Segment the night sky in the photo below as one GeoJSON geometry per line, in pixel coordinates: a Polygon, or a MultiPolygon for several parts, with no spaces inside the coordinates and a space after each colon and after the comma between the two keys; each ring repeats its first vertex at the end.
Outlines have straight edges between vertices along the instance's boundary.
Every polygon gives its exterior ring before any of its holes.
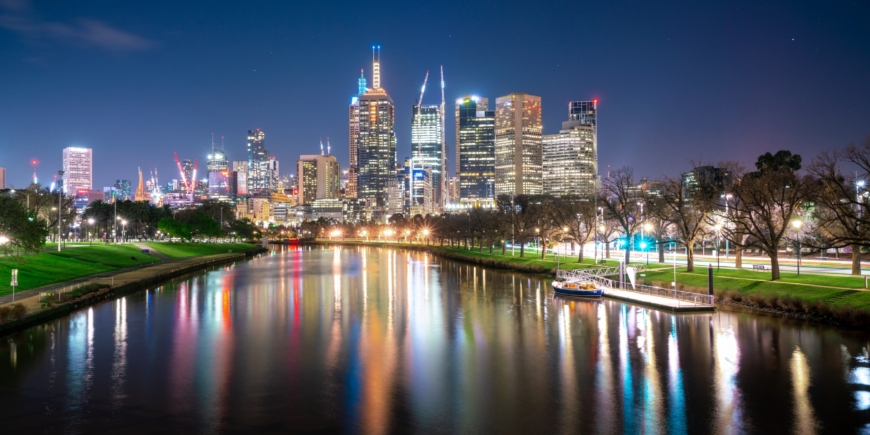
{"type": "Polygon", "coordinates": [[[224,137],[230,160],[245,160],[246,130],[261,127],[266,133],[267,149],[280,160],[282,174],[294,171],[299,154],[319,153],[319,139],[329,137],[343,169],[348,161],[347,109],[362,67],[370,83],[371,45],[382,46],[382,84],[397,104],[396,128],[399,159],[409,155],[411,112],[427,69],[432,72],[424,104],[440,103],[437,69],[444,64],[451,168],[454,155],[453,105],[456,98],[470,92],[493,99],[517,91],[542,96],[545,134],[558,132],[569,101],[599,98],[599,163],[602,171],[630,164],[640,176],[673,176],[692,167],[690,161],[740,160],[750,165],[761,152],[789,149],[809,160],[821,151],[859,141],[870,132],[870,3],[864,1],[774,2],[649,2],[559,1],[295,2],[159,1],[141,2],[0,0],[0,166],[8,168],[7,183],[23,187],[31,176],[30,159],[38,158],[40,182],[47,179],[61,167],[61,150],[68,145],[94,149],[94,187],[99,189],[119,178],[135,180],[137,167],[158,167],[161,184],[178,176],[172,153],[176,150],[182,159],[199,157],[202,174],[212,135],[224,137]]]}

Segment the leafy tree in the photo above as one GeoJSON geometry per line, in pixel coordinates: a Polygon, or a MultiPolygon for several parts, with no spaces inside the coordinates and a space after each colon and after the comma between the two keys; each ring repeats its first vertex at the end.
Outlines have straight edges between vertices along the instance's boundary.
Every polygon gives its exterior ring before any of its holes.
{"type": "Polygon", "coordinates": [[[49,233],[44,219],[31,216],[24,205],[13,198],[3,194],[0,198],[0,237],[9,238],[8,242],[0,244],[0,250],[8,255],[16,255],[22,252],[36,252],[43,246],[49,233]]]}
{"type": "Polygon", "coordinates": [[[182,224],[171,217],[167,217],[160,220],[158,224],[158,229],[170,237],[190,241],[192,237],[190,226],[186,224],[182,224]]]}

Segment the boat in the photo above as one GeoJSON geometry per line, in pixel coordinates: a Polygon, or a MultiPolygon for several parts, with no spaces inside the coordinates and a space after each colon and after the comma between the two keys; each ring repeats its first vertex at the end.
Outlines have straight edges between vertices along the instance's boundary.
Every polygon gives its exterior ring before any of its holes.
{"type": "Polygon", "coordinates": [[[576,280],[560,281],[554,280],[552,284],[554,291],[558,294],[578,297],[591,298],[597,298],[603,296],[603,290],[591,281],[580,281],[576,280]]]}

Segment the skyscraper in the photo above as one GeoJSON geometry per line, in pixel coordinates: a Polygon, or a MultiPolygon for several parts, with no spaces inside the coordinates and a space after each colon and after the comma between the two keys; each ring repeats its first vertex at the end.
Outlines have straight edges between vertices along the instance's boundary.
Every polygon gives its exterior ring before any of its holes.
{"type": "Polygon", "coordinates": [[[4,167],[0,167],[0,189],[6,189],[6,170],[4,167]]]}
{"type": "Polygon", "coordinates": [[[208,187],[208,194],[209,198],[229,198],[230,194],[229,185],[229,161],[224,151],[212,148],[211,152],[207,155],[208,187]]]}
{"type": "Polygon", "coordinates": [[[460,185],[459,201],[464,205],[492,206],[495,196],[495,111],[488,111],[488,99],[475,96],[466,96],[456,100],[456,123],[457,175],[460,185]]]}
{"type": "Polygon", "coordinates": [[[432,210],[439,209],[434,205],[442,203],[442,174],[443,156],[442,149],[443,127],[440,105],[413,105],[411,134],[412,160],[419,166],[426,166],[431,171],[427,178],[434,200],[432,210]]]}
{"type": "Polygon", "coordinates": [[[571,195],[589,197],[595,193],[597,169],[597,152],[594,126],[590,124],[585,124],[578,120],[562,122],[562,130],[558,134],[544,135],[543,140],[543,185],[545,194],[560,196],[571,195]]]}
{"type": "Polygon", "coordinates": [[[541,98],[523,93],[516,93],[497,98],[495,114],[495,195],[505,194],[512,195],[532,195],[541,194],[543,190],[542,175],[542,143],[541,98]]]}
{"type": "Polygon", "coordinates": [[[184,181],[189,184],[190,187],[193,187],[195,183],[194,165],[192,161],[188,160],[184,160],[181,162],[182,168],[182,172],[184,177],[184,181]]]}
{"type": "Polygon", "coordinates": [[[358,81],[358,92],[356,96],[352,97],[349,109],[349,152],[348,182],[345,196],[349,198],[357,198],[358,194],[358,151],[359,129],[359,96],[365,94],[367,90],[366,85],[366,80],[361,69],[361,75],[358,81]]]}
{"type": "Polygon", "coordinates": [[[340,175],[340,169],[339,164],[333,155],[301,155],[297,163],[298,204],[310,204],[319,199],[339,199],[340,175]]]}
{"type": "Polygon", "coordinates": [[[265,147],[265,133],[259,129],[248,131],[247,145],[248,161],[247,186],[247,192],[252,193],[269,189],[270,187],[269,157],[268,152],[265,147]]]}
{"type": "Polygon", "coordinates": [[[569,121],[579,121],[583,124],[590,125],[597,131],[597,98],[592,101],[574,101],[569,103],[569,121]]]}
{"type": "Polygon", "coordinates": [[[394,129],[395,119],[394,103],[385,90],[380,87],[380,67],[377,58],[373,63],[373,87],[359,97],[358,172],[358,197],[366,202],[367,216],[370,220],[382,221],[386,220],[387,192],[388,183],[395,178],[396,156],[396,141],[394,129]]]}
{"type": "Polygon", "coordinates": [[[132,191],[131,182],[128,180],[118,179],[113,186],[115,192],[115,196],[120,200],[130,200],[132,195],[132,191]]]}
{"type": "Polygon", "coordinates": [[[62,168],[64,172],[63,177],[63,189],[66,194],[73,194],[80,189],[92,190],[92,151],[90,148],[68,147],[63,150],[63,163],[62,168]]]}
{"type": "Polygon", "coordinates": [[[277,191],[280,179],[279,162],[274,156],[270,156],[268,162],[268,174],[269,180],[267,188],[274,192],[276,189],[277,191]]]}

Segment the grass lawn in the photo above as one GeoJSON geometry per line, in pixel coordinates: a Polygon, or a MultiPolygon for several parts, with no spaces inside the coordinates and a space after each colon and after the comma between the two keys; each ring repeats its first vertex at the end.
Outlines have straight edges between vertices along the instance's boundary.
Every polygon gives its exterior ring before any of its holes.
{"type": "Polygon", "coordinates": [[[242,252],[256,247],[256,245],[245,243],[231,243],[215,244],[193,243],[157,242],[148,242],[147,246],[154,248],[156,251],[172,258],[180,258],[221,253],[226,253],[231,250],[233,252],[242,252]]]}
{"type": "Polygon", "coordinates": [[[52,284],[141,264],[145,264],[158,261],[156,257],[141,253],[139,249],[130,245],[95,245],[72,248],[59,252],[44,252],[36,254],[23,255],[17,260],[12,257],[0,257],[0,295],[10,294],[12,290],[10,285],[11,269],[18,269],[19,285],[16,290],[21,291],[52,284]],[[131,260],[130,256],[135,256],[137,260],[131,260]]]}
{"type": "MultiPolygon", "coordinates": [[[[863,288],[863,278],[802,275],[799,279],[795,274],[783,274],[783,279],[776,281],[769,281],[769,274],[737,270],[722,270],[714,274],[714,289],[722,291],[731,290],[739,292],[745,295],[755,294],[784,296],[788,295],[809,301],[822,301],[834,306],[850,306],[870,310],[870,292],[852,289],[863,288]],[[831,288],[817,287],[803,284],[822,285],[841,288],[831,288]]],[[[677,268],[677,283],[698,289],[707,289],[707,270],[686,273],[685,268],[677,268]]],[[[673,269],[645,270],[645,281],[668,288],[673,279],[673,269]]]]}

